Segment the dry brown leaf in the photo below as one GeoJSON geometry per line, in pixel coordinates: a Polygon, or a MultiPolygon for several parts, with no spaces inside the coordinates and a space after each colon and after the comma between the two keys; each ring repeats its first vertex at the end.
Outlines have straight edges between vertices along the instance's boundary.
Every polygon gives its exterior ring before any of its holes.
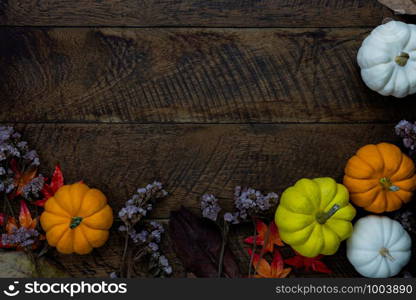
{"type": "Polygon", "coordinates": [[[0,278],[52,278],[69,277],[69,274],[62,270],[58,268],[50,261],[44,257],[38,259],[38,268],[36,268],[33,261],[22,251],[4,251],[0,250],[0,278]]]}
{"type": "MultiPolygon", "coordinates": [[[[177,256],[183,263],[188,273],[192,273],[197,277],[218,277],[218,267],[222,238],[217,226],[212,222],[197,216],[187,209],[182,206],[179,211],[172,211],[169,223],[169,232],[173,245],[174,250],[177,256]]],[[[232,278],[240,278],[241,274],[235,256],[227,246],[224,253],[223,272],[225,277],[232,278]]]]}
{"type": "Polygon", "coordinates": [[[400,14],[407,14],[411,15],[416,14],[416,0],[378,0],[379,2],[393,10],[397,13],[400,14]]]}

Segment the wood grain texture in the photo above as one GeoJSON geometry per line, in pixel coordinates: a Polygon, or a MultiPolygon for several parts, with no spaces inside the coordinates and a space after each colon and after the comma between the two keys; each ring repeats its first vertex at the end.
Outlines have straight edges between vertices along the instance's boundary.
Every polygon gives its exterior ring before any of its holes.
{"type": "Polygon", "coordinates": [[[369,30],[365,29],[134,29],[51,29],[1,28],[0,33],[0,69],[2,76],[0,83],[0,119],[4,121],[51,122],[129,122],[152,123],[176,122],[191,123],[350,122],[396,122],[403,118],[416,119],[416,103],[413,96],[400,100],[380,96],[366,87],[362,81],[356,59],[358,49],[369,30]]]}
{"type": "MultiPolygon", "coordinates": [[[[108,241],[105,246],[94,250],[91,254],[83,256],[75,255],[62,255],[53,250],[47,254],[51,259],[67,271],[70,276],[75,277],[108,278],[110,273],[118,270],[122,253],[123,238],[118,232],[112,230],[108,241]]],[[[359,275],[348,261],[345,252],[345,243],[343,243],[339,251],[335,255],[326,257],[325,262],[330,266],[334,273],[328,275],[302,270],[293,270],[290,277],[359,277],[359,275]]],[[[252,227],[246,224],[234,226],[230,234],[229,245],[236,258],[243,275],[248,273],[249,257],[246,250],[249,246],[243,242],[245,238],[252,234],[252,227]]],[[[167,256],[174,271],[172,276],[178,278],[192,277],[193,275],[187,273],[182,264],[175,254],[172,248],[172,244],[167,234],[163,235],[162,252],[167,256]]],[[[288,258],[294,256],[294,251],[288,246],[279,249],[284,258],[288,258]]],[[[145,267],[137,266],[132,276],[146,277],[145,271],[145,267]]],[[[158,220],[161,222],[167,227],[167,220],[158,220]]]]}
{"type": "Polygon", "coordinates": [[[102,189],[108,197],[112,207],[119,209],[135,190],[154,180],[158,180],[165,184],[170,196],[160,202],[153,215],[156,218],[168,218],[171,211],[185,205],[199,212],[199,199],[205,193],[212,193],[218,196],[227,209],[231,208],[233,200],[233,192],[235,185],[250,186],[268,192],[280,192],[303,177],[318,177],[329,176],[341,180],[346,162],[358,148],[368,143],[378,143],[384,141],[394,141],[393,124],[320,125],[306,124],[275,125],[271,124],[255,125],[185,125],[91,124],[18,124],[17,128],[22,130],[31,147],[38,150],[41,157],[42,172],[48,177],[56,164],[60,163],[68,183],[84,180],[90,186],[102,189]]]}
{"type": "MultiPolygon", "coordinates": [[[[56,163],[60,163],[68,184],[82,179],[92,187],[100,188],[108,197],[110,205],[117,211],[136,189],[156,179],[164,183],[170,195],[156,205],[152,218],[167,219],[172,211],[183,205],[191,208],[195,213],[199,213],[200,197],[205,193],[213,193],[219,198],[224,210],[232,210],[234,186],[238,185],[254,187],[265,192],[274,191],[279,193],[302,177],[312,177],[330,176],[339,181],[343,178],[343,169],[348,158],[363,144],[385,141],[395,142],[392,124],[287,124],[228,125],[156,124],[151,125],[129,124],[15,124],[32,147],[40,151],[42,173],[48,176],[56,163]]],[[[56,260],[74,277],[105,277],[118,268],[122,243],[116,232],[116,223],[110,241],[103,247],[86,256],[60,255],[53,251],[56,260]]],[[[339,254],[327,258],[335,277],[349,277],[357,275],[345,258],[345,249],[341,248],[339,254]]],[[[242,244],[243,237],[251,234],[249,227],[242,227],[232,238],[232,248],[237,256],[243,272],[247,271],[248,259],[242,244]]],[[[172,251],[170,242],[166,240],[163,249],[171,260],[175,270],[174,276],[183,277],[188,276],[172,251]]],[[[299,271],[295,273],[298,277],[316,277],[321,275],[299,271]]],[[[293,255],[287,247],[282,253],[287,257],[293,255]]]]}
{"type": "Polygon", "coordinates": [[[75,6],[73,1],[67,0],[50,0],[46,1],[26,0],[2,0],[0,4],[0,24],[4,25],[55,26],[194,26],[221,27],[327,27],[378,26],[385,17],[393,16],[392,12],[383,6],[376,0],[273,0],[247,0],[243,1],[215,0],[158,0],[78,0],[75,6]]]}

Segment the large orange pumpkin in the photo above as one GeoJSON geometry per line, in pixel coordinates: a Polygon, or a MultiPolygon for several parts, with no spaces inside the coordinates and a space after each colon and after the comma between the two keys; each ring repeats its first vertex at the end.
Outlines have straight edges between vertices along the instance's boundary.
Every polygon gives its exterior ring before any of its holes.
{"type": "Polygon", "coordinates": [[[45,210],[42,214],[40,220],[42,228],[45,230],[48,243],[52,246],[56,247],[60,253],[68,254],[73,253],[82,254],[86,254],[90,252],[95,248],[102,246],[107,241],[109,234],[109,229],[113,222],[113,213],[104,194],[100,191],[96,189],[90,189],[85,183],[77,183],[70,185],[65,185],[58,189],[54,196],[48,199],[45,204],[45,210]]]}
{"type": "Polygon", "coordinates": [[[370,212],[379,213],[393,211],[399,209],[403,204],[410,201],[416,188],[416,183],[415,166],[412,160],[401,151],[397,146],[387,143],[383,143],[376,145],[367,145],[358,150],[357,152],[348,162],[345,169],[344,184],[348,189],[350,193],[350,198],[352,202],[370,212]]]}

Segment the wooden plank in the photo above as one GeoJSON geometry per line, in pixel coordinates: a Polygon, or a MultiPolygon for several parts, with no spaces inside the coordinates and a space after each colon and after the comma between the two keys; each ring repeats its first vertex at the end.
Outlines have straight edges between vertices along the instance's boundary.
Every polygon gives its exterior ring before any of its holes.
{"type": "MultiPolygon", "coordinates": [[[[62,255],[52,249],[47,255],[67,271],[70,276],[77,277],[106,278],[111,273],[118,270],[122,253],[123,237],[117,232],[113,230],[110,235],[110,239],[105,246],[94,250],[91,254],[82,256],[76,255],[62,255]]],[[[325,258],[325,262],[330,266],[334,273],[328,275],[302,270],[297,271],[293,270],[291,276],[302,277],[359,277],[359,275],[348,261],[345,252],[345,243],[343,243],[338,253],[325,258]]],[[[246,250],[249,246],[243,242],[244,238],[252,235],[252,227],[248,224],[242,224],[244,225],[234,226],[230,234],[229,245],[237,259],[242,274],[248,274],[249,257],[246,250]]],[[[163,238],[162,249],[163,253],[167,256],[173,269],[173,277],[181,278],[193,276],[186,272],[180,261],[176,256],[172,248],[172,243],[167,234],[163,238]]],[[[294,253],[288,245],[279,249],[285,259],[294,256],[294,253]]],[[[138,272],[133,274],[133,277],[139,276],[142,277],[147,275],[138,272]]],[[[159,220],[167,226],[168,220],[159,220]]],[[[146,270],[139,266],[137,270],[143,272],[146,270]]]]}
{"type": "Polygon", "coordinates": [[[238,185],[249,186],[268,192],[279,192],[303,177],[314,177],[331,176],[341,181],[347,159],[352,156],[359,147],[369,143],[376,143],[384,141],[395,141],[393,124],[369,124],[341,125],[337,124],[259,125],[195,125],[81,124],[19,124],[18,128],[22,130],[25,137],[33,148],[38,150],[42,160],[42,172],[49,176],[55,164],[61,164],[67,183],[83,180],[91,186],[102,189],[108,197],[112,208],[119,209],[135,190],[154,180],[158,180],[165,184],[170,196],[159,203],[153,215],[156,218],[168,218],[171,211],[183,205],[199,211],[199,199],[205,193],[213,193],[219,197],[227,210],[232,207],[234,187],[238,185]]]}
{"type": "MultiPolygon", "coordinates": [[[[399,141],[394,137],[393,124],[298,124],[226,125],[158,124],[150,125],[128,124],[16,124],[33,148],[38,150],[41,158],[42,173],[48,176],[57,162],[61,164],[67,183],[83,180],[91,186],[102,189],[107,196],[112,207],[117,211],[136,189],[156,179],[164,183],[170,195],[158,203],[152,217],[158,219],[167,219],[171,211],[183,205],[191,208],[195,213],[199,213],[199,199],[203,193],[212,193],[218,196],[225,210],[232,210],[233,190],[236,185],[249,186],[265,191],[279,192],[303,177],[331,176],[340,181],[343,175],[343,169],[348,158],[363,144],[385,141],[399,141]]],[[[55,258],[73,277],[106,277],[119,266],[122,243],[115,231],[119,225],[115,224],[109,243],[88,256],[62,255],[52,252],[55,258]]],[[[343,247],[338,254],[327,259],[336,277],[349,277],[357,275],[347,261],[343,247]]],[[[248,259],[241,241],[251,233],[250,227],[243,227],[233,234],[232,248],[237,256],[243,271],[247,271],[248,259]]],[[[176,277],[183,277],[187,274],[172,252],[171,243],[167,239],[163,249],[172,261],[176,277]]],[[[319,276],[313,273],[297,272],[297,276],[319,276]]],[[[287,257],[292,255],[288,248],[282,252],[287,257]]]]}
{"type": "Polygon", "coordinates": [[[37,122],[47,121],[88,122],[135,122],[148,123],[171,122],[197,123],[296,122],[396,122],[402,118],[416,119],[416,101],[399,100],[381,96],[369,90],[362,81],[356,61],[356,54],[362,41],[368,33],[368,29],[137,29],[49,29],[1,28],[0,33],[0,72],[2,76],[0,83],[0,120],[12,122],[18,121],[37,122]]]}
{"type": "Polygon", "coordinates": [[[258,1],[254,0],[240,1],[219,0],[215,1],[207,0],[161,0],[157,1],[117,0],[106,1],[78,0],[76,6],[71,0],[52,0],[46,1],[25,0],[21,1],[0,1],[0,24],[8,25],[51,26],[195,26],[222,27],[327,27],[378,26],[386,16],[392,16],[392,12],[383,6],[376,0],[296,0],[272,0],[258,1]]]}

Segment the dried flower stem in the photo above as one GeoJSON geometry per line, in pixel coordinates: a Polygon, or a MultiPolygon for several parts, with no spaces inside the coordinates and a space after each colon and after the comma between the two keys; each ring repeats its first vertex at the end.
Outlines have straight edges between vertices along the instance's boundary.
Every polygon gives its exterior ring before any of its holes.
{"type": "Polygon", "coordinates": [[[133,259],[135,261],[139,261],[146,253],[146,252],[143,248],[141,251],[137,252],[133,259]]]}
{"type": "Polygon", "coordinates": [[[218,269],[218,277],[221,277],[222,275],[223,268],[223,264],[225,249],[227,243],[229,230],[229,226],[227,222],[223,221],[222,236],[222,241],[220,253],[218,269]]]}
{"type": "Polygon", "coordinates": [[[5,194],[4,193],[4,198],[5,204],[9,210],[10,215],[15,218],[15,214],[12,206],[9,200],[7,195],[5,194]]]}
{"type": "Polygon", "coordinates": [[[257,244],[256,246],[257,238],[257,234],[256,221],[254,217],[252,217],[252,222],[254,229],[254,235],[253,233],[254,241],[252,247],[252,252],[250,258],[249,266],[248,277],[251,278],[252,268],[252,266],[254,258],[255,251],[257,244]]]}
{"type": "Polygon", "coordinates": [[[270,237],[270,225],[269,225],[266,232],[264,241],[262,249],[261,249],[259,258],[260,258],[255,267],[254,274],[255,275],[259,267],[261,259],[262,259],[265,253],[265,248],[269,241],[270,237]]]}
{"type": "Polygon", "coordinates": [[[122,258],[121,257],[120,267],[120,271],[119,269],[120,276],[123,276],[124,274],[124,267],[126,263],[126,259],[128,247],[129,241],[129,236],[128,231],[126,231],[124,244],[122,258]]]}
{"type": "Polygon", "coordinates": [[[172,274],[172,269],[167,258],[160,251],[161,236],[164,232],[163,225],[155,221],[145,222],[144,220],[153,208],[156,200],[163,198],[168,194],[163,188],[160,182],[155,181],[151,184],[149,184],[142,188],[137,189],[137,192],[133,195],[131,199],[127,200],[124,207],[119,211],[118,215],[120,219],[124,224],[119,227],[119,231],[125,232],[125,239],[123,251],[120,264],[119,276],[129,278],[134,270],[134,264],[145,255],[149,256],[148,265],[149,263],[149,270],[153,270],[154,276],[163,276],[172,274]],[[137,252],[129,248],[129,243],[134,249],[138,248],[137,252]],[[140,232],[136,231],[140,228],[140,232]],[[131,243],[128,242],[131,238],[131,243]]]}

